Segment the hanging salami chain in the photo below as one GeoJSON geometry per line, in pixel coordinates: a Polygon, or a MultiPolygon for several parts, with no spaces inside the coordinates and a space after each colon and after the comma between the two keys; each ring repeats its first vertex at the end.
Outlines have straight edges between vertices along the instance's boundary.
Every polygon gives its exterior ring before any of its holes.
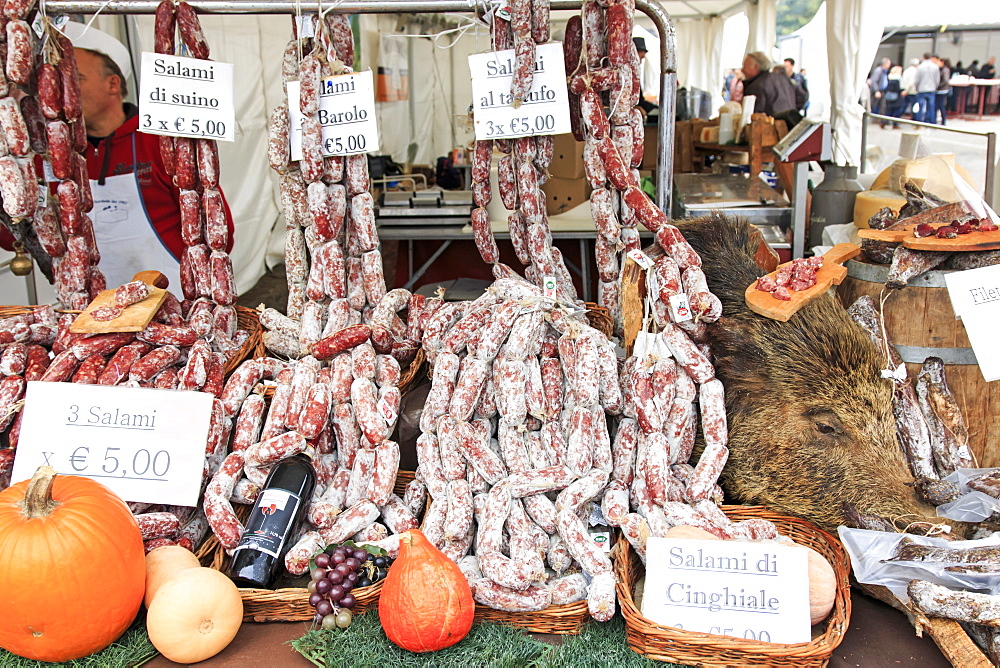
{"type": "MultiPolygon", "coordinates": [[[[504,207],[512,212],[508,218],[509,231],[519,261],[526,266],[525,275],[535,284],[541,286],[546,279],[554,279],[558,298],[570,302],[576,301],[576,291],[560,251],[552,245],[546,212],[545,195],[540,186],[547,180],[554,149],[554,136],[547,135],[495,140],[477,140],[473,151],[472,187],[475,209],[471,216],[475,242],[483,260],[496,266],[499,254],[490,226],[489,216],[485,208],[491,201],[491,166],[494,147],[504,154],[498,164],[498,185],[504,207]]],[[[527,96],[532,84],[535,61],[536,46],[549,40],[549,0],[514,0],[511,4],[510,21],[494,13],[491,24],[491,38],[494,51],[515,49],[515,67],[511,90],[514,107],[518,107],[527,96]]],[[[495,268],[495,278],[501,278],[507,270],[495,268]]]]}
{"type": "Polygon", "coordinates": [[[419,332],[396,315],[405,311],[412,320],[419,310],[417,301],[405,290],[386,291],[366,155],[324,156],[319,106],[323,81],[332,76],[352,73],[353,39],[348,16],[333,13],[316,22],[315,39],[293,39],[286,48],[282,69],[283,82],[299,81],[299,110],[305,117],[302,124],[302,159],[293,162],[290,155],[290,119],[287,104],[276,108],[270,118],[268,152],[270,167],[280,174],[282,207],[286,221],[285,260],[289,296],[285,316],[270,310],[263,319],[266,347],[278,354],[294,359],[311,353],[321,359],[329,359],[345,348],[352,335],[340,331],[365,323],[370,331],[361,338],[370,340],[380,354],[394,354],[401,363],[410,361],[418,348],[419,332]]]}
{"type": "MultiPolygon", "coordinates": [[[[228,253],[229,237],[226,209],[219,187],[219,160],[217,143],[213,139],[160,136],[160,151],[166,172],[180,191],[179,196],[182,240],[185,246],[180,263],[181,287],[186,304],[203,299],[211,301],[219,309],[230,309],[237,297],[231,259],[228,253]]],[[[175,4],[170,0],[163,0],[156,8],[154,45],[157,53],[174,55],[177,34],[191,56],[201,59],[209,59],[210,51],[197,16],[191,6],[185,2],[175,4]]]]}
{"type": "Polygon", "coordinates": [[[93,205],[83,152],[87,145],[73,45],[48,22],[44,22],[46,39],[37,44],[26,19],[31,3],[6,3],[4,11],[6,46],[0,83],[0,121],[4,142],[0,165],[0,193],[5,211],[14,222],[29,220],[42,249],[53,258],[53,280],[59,300],[67,308],[82,309],[106,286],[103,274],[97,267],[100,258],[89,213],[93,205]],[[40,181],[36,168],[36,155],[45,159],[58,186],[52,196],[40,181]]]}

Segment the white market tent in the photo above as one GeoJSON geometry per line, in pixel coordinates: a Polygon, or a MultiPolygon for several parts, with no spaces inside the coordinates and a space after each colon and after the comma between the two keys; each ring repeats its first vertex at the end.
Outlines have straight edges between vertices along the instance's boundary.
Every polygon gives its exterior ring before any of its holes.
{"type": "MultiPolygon", "coordinates": [[[[381,139],[380,154],[389,154],[398,162],[426,164],[473,139],[466,120],[472,90],[466,56],[489,48],[488,30],[472,21],[469,15],[391,14],[359,15],[361,68],[390,67],[393,76],[409,78],[408,100],[377,103],[381,139]]],[[[276,180],[266,162],[266,129],[268,113],[281,102],[280,57],[291,35],[292,18],[286,15],[239,13],[240,1],[228,3],[233,13],[205,14],[201,17],[214,60],[235,63],[236,113],[239,125],[235,143],[221,145],[222,185],[237,222],[233,263],[240,292],[252,286],[265,271],[265,257],[272,266],[280,262],[283,231],[276,180]]],[[[663,0],[661,4],[675,22],[677,79],[685,85],[713,92],[722,88],[723,20],[742,12],[748,16],[749,32],[745,50],[771,51],[775,41],[775,0],[663,0]]],[[[857,164],[861,111],[857,102],[884,27],[882,5],[874,0],[828,0],[827,15],[831,69],[832,122],[837,130],[836,161],[857,164]]],[[[152,48],[153,16],[129,14],[129,1],[109,3],[93,25],[123,38],[135,54],[152,48]],[[126,21],[107,12],[129,15],[126,21]]],[[[644,90],[652,92],[659,88],[656,43],[649,43],[644,90]]],[[[647,18],[637,12],[636,34],[656,37],[647,18]]],[[[569,12],[553,12],[553,37],[557,39],[569,12]]],[[[61,3],[55,2],[49,12],[55,13],[61,3]]]]}

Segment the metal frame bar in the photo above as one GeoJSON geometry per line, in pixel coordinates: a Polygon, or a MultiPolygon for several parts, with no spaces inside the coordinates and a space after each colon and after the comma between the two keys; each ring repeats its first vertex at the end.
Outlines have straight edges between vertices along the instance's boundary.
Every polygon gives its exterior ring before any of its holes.
{"type": "MultiPolygon", "coordinates": [[[[669,217],[672,197],[672,186],[676,97],[676,34],[671,18],[657,0],[635,0],[635,7],[649,18],[656,27],[660,41],[660,110],[658,130],[657,175],[657,204],[669,217]]],[[[389,14],[412,13],[472,13],[477,5],[466,0],[344,0],[328,11],[344,14],[389,14]]],[[[289,14],[303,9],[310,10],[309,4],[290,0],[190,0],[190,4],[200,13],[211,14],[289,14]]],[[[105,14],[154,14],[159,0],[53,0],[45,3],[46,13],[93,14],[99,11],[105,14]]],[[[551,10],[574,10],[582,8],[582,0],[551,0],[551,10]]]]}
{"type": "Polygon", "coordinates": [[[861,142],[860,172],[864,173],[866,169],[866,152],[868,136],[868,123],[870,119],[876,119],[881,121],[906,124],[954,133],[971,135],[985,138],[987,143],[986,155],[985,178],[983,198],[987,205],[993,207],[994,184],[996,165],[997,133],[993,132],[986,133],[915,121],[872,113],[865,110],[863,116],[861,142]]]}

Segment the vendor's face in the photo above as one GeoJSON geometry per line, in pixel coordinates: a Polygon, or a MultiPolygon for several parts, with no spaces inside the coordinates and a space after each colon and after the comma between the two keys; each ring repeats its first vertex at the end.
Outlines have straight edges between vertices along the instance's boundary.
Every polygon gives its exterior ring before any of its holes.
{"type": "Polygon", "coordinates": [[[93,119],[98,118],[111,108],[120,108],[122,102],[120,83],[116,75],[108,75],[103,62],[101,58],[86,50],[75,49],[80,85],[81,99],[84,117],[93,119]]]}
{"type": "Polygon", "coordinates": [[[751,78],[757,75],[760,70],[757,62],[748,56],[746,56],[743,62],[742,70],[746,78],[751,78]]]}

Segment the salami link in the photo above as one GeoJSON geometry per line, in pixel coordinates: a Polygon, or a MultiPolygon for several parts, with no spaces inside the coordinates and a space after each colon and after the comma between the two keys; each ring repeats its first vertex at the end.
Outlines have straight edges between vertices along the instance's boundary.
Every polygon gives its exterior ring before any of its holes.
{"type": "Polygon", "coordinates": [[[29,24],[23,20],[11,20],[6,25],[6,77],[11,82],[26,86],[31,82],[32,74],[32,57],[33,43],[29,24]]]}
{"type": "Polygon", "coordinates": [[[336,519],[331,527],[320,530],[321,537],[326,544],[343,542],[378,519],[380,512],[378,507],[369,500],[360,500],[343,511],[336,519]]]}
{"type": "Polygon", "coordinates": [[[471,218],[475,243],[484,262],[489,264],[493,264],[499,261],[499,251],[492,232],[489,215],[485,208],[481,207],[473,210],[471,218]]]}
{"type": "Polygon", "coordinates": [[[367,498],[377,505],[385,505],[391,496],[399,465],[400,454],[399,445],[394,441],[386,440],[376,446],[374,450],[375,456],[370,484],[368,489],[367,498]]]}
{"type": "Polygon", "coordinates": [[[196,147],[193,139],[177,137],[174,141],[175,171],[173,178],[174,185],[180,189],[192,190],[197,186],[196,147]]]}
{"type": "Polygon", "coordinates": [[[370,187],[370,181],[367,163],[367,156],[363,154],[347,156],[345,160],[345,179],[344,184],[347,191],[347,195],[351,197],[368,191],[370,187]]]}
{"type": "Polygon", "coordinates": [[[536,56],[536,43],[530,39],[515,40],[515,68],[511,88],[512,106],[517,109],[527,97],[532,87],[536,56]]]}
{"type": "Polygon", "coordinates": [[[583,42],[586,46],[587,66],[590,70],[599,67],[603,58],[607,56],[607,26],[605,10],[596,0],[587,0],[582,6],[582,32],[583,42]]]}
{"type": "Polygon", "coordinates": [[[139,528],[143,541],[147,541],[164,538],[173,538],[177,536],[180,531],[181,525],[177,516],[172,513],[166,512],[154,512],[150,513],[145,513],[133,516],[139,528]]]}
{"type": "Polygon", "coordinates": [[[192,6],[182,1],[177,4],[176,11],[177,26],[182,40],[189,50],[194,58],[205,60],[209,58],[210,51],[198,18],[192,6]]]}
{"type": "Polygon", "coordinates": [[[387,423],[378,411],[374,383],[366,378],[356,378],[352,384],[351,391],[351,397],[356,419],[363,433],[370,443],[379,444],[388,437],[390,433],[387,423]]]}
{"type": "Polygon", "coordinates": [[[229,243],[229,234],[224,200],[220,191],[213,188],[206,188],[202,195],[202,207],[204,211],[205,225],[205,238],[208,246],[214,251],[226,251],[229,243]]]}
{"type": "Polygon", "coordinates": [[[324,165],[322,151],[322,126],[318,120],[310,116],[305,116],[302,121],[301,143],[303,156],[299,163],[302,177],[306,183],[320,181],[324,171],[324,165]]]}
{"type": "Polygon", "coordinates": [[[283,174],[288,168],[290,159],[290,147],[289,143],[290,125],[287,104],[281,104],[273,110],[269,119],[268,128],[268,160],[272,169],[283,174]]]}
{"type": "Polygon", "coordinates": [[[484,386],[488,375],[488,363],[475,357],[466,357],[462,362],[455,389],[450,402],[450,415],[458,420],[464,421],[471,418],[484,386]]]}
{"type": "Polygon", "coordinates": [[[312,557],[326,546],[318,531],[308,531],[302,535],[296,543],[286,553],[284,559],[285,568],[291,575],[304,575],[309,569],[309,564],[312,557]]]}
{"type": "Polygon", "coordinates": [[[609,572],[595,574],[588,590],[587,597],[589,614],[596,620],[602,622],[609,621],[614,615],[616,609],[615,576],[609,572]]]}
{"type": "Polygon", "coordinates": [[[154,49],[156,53],[168,54],[173,55],[174,51],[176,24],[176,18],[174,4],[171,0],[162,0],[157,6],[155,14],[154,27],[155,31],[154,38],[154,49]]]}

